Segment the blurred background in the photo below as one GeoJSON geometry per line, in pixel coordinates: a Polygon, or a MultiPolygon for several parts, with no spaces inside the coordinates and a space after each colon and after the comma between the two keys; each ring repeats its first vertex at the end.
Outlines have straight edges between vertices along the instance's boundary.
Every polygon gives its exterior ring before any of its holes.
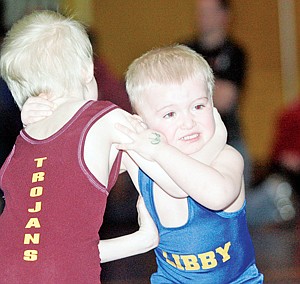
{"type": "MultiPolygon", "coordinates": [[[[272,0],[231,0],[232,15],[229,29],[231,33],[245,49],[248,56],[248,67],[246,83],[240,109],[244,133],[251,155],[256,163],[261,164],[266,163],[269,157],[275,129],[270,126],[274,125],[277,113],[286,104],[299,96],[300,50],[297,46],[300,38],[300,2],[291,0],[276,1],[272,0]]],[[[183,42],[197,34],[195,19],[195,0],[189,0],[154,0],[150,1],[122,0],[90,0],[86,1],[74,0],[63,0],[62,7],[67,11],[74,13],[80,19],[91,27],[97,39],[95,52],[104,56],[118,77],[122,79],[127,67],[134,59],[153,47],[179,42],[183,42]]]]}
{"type": "MultiPolygon", "coordinates": [[[[257,264],[266,277],[266,283],[300,283],[298,246],[299,242],[298,221],[298,203],[300,162],[300,94],[299,86],[300,78],[300,0],[231,0],[228,34],[243,48],[246,58],[246,74],[238,105],[238,109],[243,137],[252,163],[251,182],[248,191],[249,223],[257,255],[257,264]]],[[[2,37],[12,24],[26,13],[35,9],[45,8],[59,11],[65,14],[73,15],[87,26],[93,43],[95,55],[95,71],[99,89],[99,99],[108,99],[118,104],[126,110],[130,110],[124,86],[124,74],[129,64],[137,57],[152,48],[173,43],[185,43],[197,36],[198,30],[195,0],[61,0],[37,1],[1,0],[1,31],[2,37]]],[[[110,196],[105,220],[102,230],[102,237],[112,237],[136,230],[136,220],[135,203],[137,196],[128,176],[124,174],[119,179],[115,189],[110,196]]],[[[143,255],[103,265],[103,283],[146,283],[155,268],[153,253],[143,255]]],[[[18,111],[8,94],[9,93],[1,81],[1,125],[0,134],[2,163],[12,147],[15,137],[21,127],[18,111]]]]}

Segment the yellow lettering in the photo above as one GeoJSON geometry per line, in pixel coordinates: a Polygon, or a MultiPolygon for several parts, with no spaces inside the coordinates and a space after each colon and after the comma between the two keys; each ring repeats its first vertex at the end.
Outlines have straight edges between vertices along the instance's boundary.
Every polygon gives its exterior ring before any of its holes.
{"type": "Polygon", "coordinates": [[[47,157],[42,157],[44,158],[37,158],[33,160],[36,162],[37,162],[37,168],[38,168],[42,167],[43,163],[43,161],[47,159],[47,157]]]}
{"type": "Polygon", "coordinates": [[[200,268],[200,264],[199,266],[198,261],[195,255],[182,255],[181,258],[183,260],[184,264],[186,270],[199,270],[200,268]]]}
{"type": "Polygon", "coordinates": [[[27,250],[23,252],[25,253],[24,254],[23,259],[26,261],[36,261],[38,256],[38,251],[36,250],[27,250]]]}
{"type": "Polygon", "coordinates": [[[30,244],[31,241],[34,244],[39,244],[40,238],[40,233],[35,233],[33,237],[31,234],[25,234],[24,237],[24,244],[30,244]]]}
{"type": "Polygon", "coordinates": [[[45,172],[36,172],[38,173],[33,173],[32,178],[32,182],[44,181],[45,172]]]}
{"type": "Polygon", "coordinates": [[[232,242],[227,242],[224,246],[218,247],[215,251],[211,251],[204,253],[196,255],[183,255],[171,254],[171,259],[167,258],[169,257],[168,253],[163,251],[163,256],[167,263],[178,269],[183,270],[192,271],[201,269],[201,265],[203,270],[206,269],[212,269],[218,265],[218,261],[217,261],[215,252],[217,253],[222,256],[222,261],[225,262],[231,258],[229,252],[230,247],[232,242]]]}
{"type": "Polygon", "coordinates": [[[42,195],[43,193],[43,187],[41,186],[37,186],[39,187],[34,187],[30,189],[30,197],[38,197],[42,195]]]}
{"type": "Polygon", "coordinates": [[[39,221],[38,218],[31,218],[28,222],[26,226],[24,227],[27,228],[32,228],[30,227],[40,228],[41,226],[39,221]]]}
{"type": "Polygon", "coordinates": [[[165,258],[167,263],[168,263],[174,267],[176,267],[176,264],[170,260],[169,261],[167,253],[163,251],[163,255],[165,258]]]}
{"type": "Polygon", "coordinates": [[[209,269],[217,266],[217,262],[215,258],[215,253],[212,251],[209,252],[201,254],[198,254],[198,256],[202,263],[202,268],[205,269],[209,269]]]}
{"type": "Polygon", "coordinates": [[[43,204],[39,201],[40,202],[35,202],[35,208],[30,208],[29,207],[28,212],[33,213],[35,213],[41,211],[41,204],[43,204]]]}
{"type": "Polygon", "coordinates": [[[229,242],[227,242],[224,247],[225,248],[219,247],[217,248],[216,251],[218,253],[223,257],[222,261],[225,262],[229,260],[230,259],[230,255],[228,254],[229,248],[231,245],[231,243],[229,242]]]}
{"type": "Polygon", "coordinates": [[[181,265],[180,260],[180,256],[175,254],[172,254],[172,256],[175,262],[177,268],[181,270],[184,270],[184,267],[181,265]]]}

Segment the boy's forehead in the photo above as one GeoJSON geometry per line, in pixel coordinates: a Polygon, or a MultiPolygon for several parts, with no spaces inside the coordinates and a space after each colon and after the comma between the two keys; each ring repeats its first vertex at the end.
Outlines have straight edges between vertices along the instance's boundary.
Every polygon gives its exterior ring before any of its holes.
{"type": "Polygon", "coordinates": [[[208,87],[207,83],[204,79],[200,78],[196,78],[198,79],[189,79],[185,80],[182,82],[177,82],[155,83],[150,85],[144,93],[146,96],[154,98],[152,97],[155,95],[166,96],[174,94],[174,95],[179,94],[193,93],[202,97],[204,96],[208,97],[208,87]]]}
{"type": "Polygon", "coordinates": [[[143,103],[145,105],[150,105],[156,108],[160,108],[165,107],[169,105],[173,105],[177,103],[193,101],[199,99],[205,98],[209,98],[207,87],[202,80],[193,81],[185,82],[182,84],[159,84],[161,85],[156,84],[148,88],[143,94],[144,98],[143,103]]]}

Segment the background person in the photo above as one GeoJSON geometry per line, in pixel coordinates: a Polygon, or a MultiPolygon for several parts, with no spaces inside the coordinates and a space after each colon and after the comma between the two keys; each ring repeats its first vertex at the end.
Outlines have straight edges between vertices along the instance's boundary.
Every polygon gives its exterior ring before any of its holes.
{"type": "Polygon", "coordinates": [[[246,188],[249,188],[252,176],[252,171],[251,160],[243,136],[239,113],[239,109],[243,87],[245,83],[246,73],[246,55],[243,49],[228,33],[231,9],[229,0],[195,0],[195,20],[198,33],[194,39],[187,42],[186,44],[205,58],[213,70],[215,78],[214,103],[220,114],[228,132],[228,144],[237,149],[243,156],[245,163],[245,167],[244,171],[246,188]]]}

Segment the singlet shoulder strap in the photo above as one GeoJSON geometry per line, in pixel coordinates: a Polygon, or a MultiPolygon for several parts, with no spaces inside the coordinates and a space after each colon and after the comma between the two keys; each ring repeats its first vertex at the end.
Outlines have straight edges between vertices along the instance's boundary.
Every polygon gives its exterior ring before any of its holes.
{"type": "Polygon", "coordinates": [[[162,226],[158,217],[155,206],[154,202],[153,189],[154,182],[153,181],[149,176],[140,169],[139,168],[138,180],[140,191],[150,215],[158,227],[162,226]]]}
{"type": "MultiPolygon", "coordinates": [[[[118,106],[108,101],[91,101],[86,104],[84,108],[86,111],[88,108],[89,118],[81,134],[80,142],[78,150],[80,159],[83,161],[84,154],[83,152],[84,146],[84,142],[89,131],[94,124],[100,119],[108,113],[113,110],[118,108],[118,106]]],[[[115,184],[119,174],[122,155],[122,151],[119,151],[109,174],[109,178],[107,186],[105,189],[107,195],[111,189],[115,184]]],[[[80,116],[84,111],[80,112],[82,113],[78,113],[78,116],[71,127],[76,127],[82,123],[80,116]]],[[[93,175],[89,174],[89,179],[92,179],[94,184],[96,185],[99,183],[93,175]]],[[[86,163],[81,163],[82,166],[86,163]]],[[[91,172],[88,169],[87,171],[89,173],[91,172]]],[[[102,188],[104,185],[99,186],[102,188]]]]}

